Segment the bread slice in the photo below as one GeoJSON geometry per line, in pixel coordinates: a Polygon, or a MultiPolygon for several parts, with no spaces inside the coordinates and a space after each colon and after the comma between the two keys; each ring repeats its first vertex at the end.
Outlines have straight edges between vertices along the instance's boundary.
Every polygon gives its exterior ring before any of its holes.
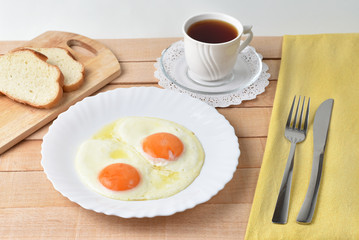
{"type": "Polygon", "coordinates": [[[10,52],[4,55],[0,56],[0,92],[16,101],[30,105],[39,108],[51,108],[58,104],[62,97],[63,93],[62,84],[63,86],[63,76],[58,67],[46,63],[47,57],[39,53],[32,50],[21,50],[14,52],[10,52]]]}
{"type": "Polygon", "coordinates": [[[83,84],[84,80],[84,66],[80,62],[76,61],[69,51],[63,48],[56,47],[50,48],[34,48],[28,48],[34,50],[43,54],[48,58],[47,62],[53,65],[58,66],[60,70],[64,76],[64,81],[63,90],[66,92],[70,92],[76,90],[83,84]]]}

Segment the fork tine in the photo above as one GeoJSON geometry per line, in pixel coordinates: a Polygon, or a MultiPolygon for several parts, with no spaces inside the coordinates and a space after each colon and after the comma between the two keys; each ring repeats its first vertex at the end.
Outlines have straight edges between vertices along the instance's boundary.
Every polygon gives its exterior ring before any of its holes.
{"type": "Polygon", "coordinates": [[[307,131],[308,123],[309,116],[310,104],[310,99],[309,97],[307,107],[305,120],[304,125],[304,129],[305,133],[307,131]]]}
{"type": "Polygon", "coordinates": [[[298,102],[295,114],[294,119],[293,126],[292,124],[292,129],[294,129],[296,125],[297,116],[300,103],[301,97],[300,95],[298,101],[298,102]]]}
{"type": "Polygon", "coordinates": [[[305,95],[303,98],[303,102],[300,115],[299,120],[298,126],[297,129],[300,130],[301,130],[302,123],[302,119],[303,113],[305,102],[305,95]]]}
{"type": "Polygon", "coordinates": [[[292,116],[293,109],[296,97],[295,95],[294,97],[291,108],[289,114],[286,125],[286,127],[290,127],[291,120],[292,116]]]}

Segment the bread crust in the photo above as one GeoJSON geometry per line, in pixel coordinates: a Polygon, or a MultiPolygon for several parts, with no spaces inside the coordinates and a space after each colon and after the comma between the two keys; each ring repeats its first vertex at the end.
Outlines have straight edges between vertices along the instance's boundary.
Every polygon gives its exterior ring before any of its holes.
{"type": "MultiPolygon", "coordinates": [[[[49,48],[56,48],[61,49],[65,51],[67,55],[75,61],[79,63],[82,67],[81,72],[81,78],[77,80],[74,84],[68,85],[63,84],[63,91],[67,92],[71,92],[76,90],[80,88],[84,82],[85,76],[85,70],[84,66],[81,62],[77,61],[75,57],[65,48],[61,47],[46,47],[49,48]]],[[[15,51],[26,50],[26,49],[34,51],[46,57],[46,61],[45,59],[46,62],[48,58],[43,54],[32,49],[32,48],[36,48],[36,47],[28,46],[26,47],[20,47],[13,50],[11,51],[15,51]]],[[[39,48],[41,48],[42,47],[37,47],[39,48]]]]}
{"type": "Polygon", "coordinates": [[[85,76],[85,70],[84,66],[81,62],[77,61],[75,57],[66,49],[61,47],[56,47],[59,48],[64,49],[69,56],[70,57],[75,61],[79,63],[82,67],[81,72],[81,78],[75,83],[71,85],[63,86],[63,88],[65,92],[69,92],[74,91],[80,88],[84,82],[85,76]]]}
{"type": "Polygon", "coordinates": [[[30,49],[26,49],[20,50],[22,49],[16,49],[18,50],[8,52],[10,53],[18,51],[28,51],[35,55],[34,56],[38,58],[46,64],[51,68],[55,68],[58,74],[58,78],[56,79],[58,91],[54,99],[50,102],[44,105],[39,105],[32,103],[31,102],[16,98],[10,95],[3,91],[0,91],[3,94],[9,98],[17,102],[25,104],[33,107],[40,108],[48,109],[54,107],[59,103],[62,98],[63,94],[63,83],[64,79],[63,75],[58,67],[53,65],[49,64],[46,62],[47,58],[46,56],[40,53],[30,49]]]}
{"type": "Polygon", "coordinates": [[[18,47],[20,48],[16,48],[8,52],[11,53],[21,51],[30,51],[32,52],[42,60],[46,62],[48,59],[49,58],[45,55],[32,49],[28,48],[18,47]]]}

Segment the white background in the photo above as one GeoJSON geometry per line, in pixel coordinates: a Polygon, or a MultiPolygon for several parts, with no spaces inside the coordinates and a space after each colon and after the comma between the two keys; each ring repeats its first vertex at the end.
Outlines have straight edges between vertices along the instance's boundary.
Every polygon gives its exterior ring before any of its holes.
{"type": "Polygon", "coordinates": [[[224,12],[237,18],[244,24],[253,25],[253,31],[256,36],[280,36],[286,34],[344,33],[349,32],[359,32],[359,0],[175,0],[52,0],[0,0],[0,40],[29,40],[48,30],[53,30],[73,32],[92,38],[141,38],[164,37],[182,37],[182,23],[192,15],[203,12],[224,12]]]}

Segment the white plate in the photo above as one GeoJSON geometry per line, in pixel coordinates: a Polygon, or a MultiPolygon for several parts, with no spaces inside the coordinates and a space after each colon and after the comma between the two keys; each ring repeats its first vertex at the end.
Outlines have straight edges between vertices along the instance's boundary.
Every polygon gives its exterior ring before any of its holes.
{"type": "Polygon", "coordinates": [[[54,188],[72,201],[77,203],[84,208],[107,214],[126,218],[135,217],[149,217],[170,215],[193,207],[208,200],[220,191],[232,177],[238,163],[238,158],[240,154],[238,141],[233,128],[225,118],[212,107],[187,95],[152,87],[136,87],[132,88],[117,89],[86,98],[73,106],[63,113],[53,122],[44,138],[42,146],[42,159],[41,163],[48,178],[52,183],[54,188]],[[202,144],[206,155],[204,164],[200,174],[191,185],[179,193],[164,199],[144,201],[123,201],[107,198],[87,188],[80,180],[74,168],[74,159],[79,145],[106,124],[125,116],[151,116],[174,121],[193,131],[202,144]]]}

